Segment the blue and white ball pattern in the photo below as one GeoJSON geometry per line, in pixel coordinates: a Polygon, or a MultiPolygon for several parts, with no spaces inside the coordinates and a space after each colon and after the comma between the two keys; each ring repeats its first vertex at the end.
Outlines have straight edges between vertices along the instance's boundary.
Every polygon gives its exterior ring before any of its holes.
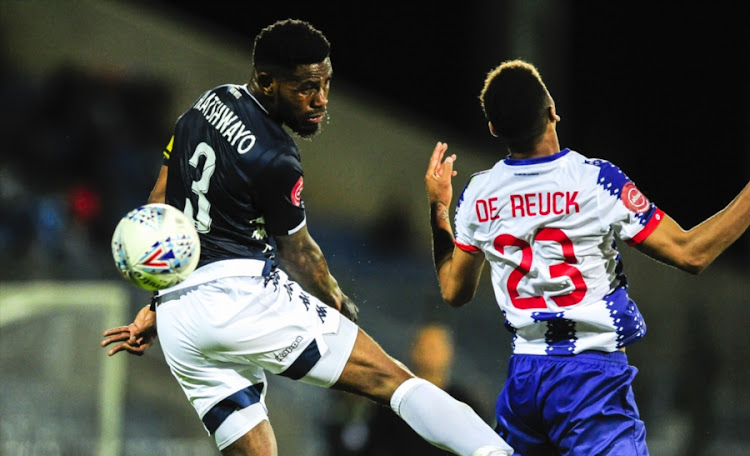
{"type": "Polygon", "coordinates": [[[181,282],[196,269],[200,255],[200,239],[193,222],[180,210],[170,205],[154,203],[141,206],[129,212],[120,220],[113,234],[111,247],[115,264],[122,276],[141,288],[152,291],[168,288],[181,282]]]}

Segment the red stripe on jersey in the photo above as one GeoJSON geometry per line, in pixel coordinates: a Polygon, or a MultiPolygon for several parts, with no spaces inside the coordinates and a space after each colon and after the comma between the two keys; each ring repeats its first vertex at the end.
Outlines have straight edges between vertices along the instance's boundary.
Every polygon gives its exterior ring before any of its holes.
{"type": "Polygon", "coordinates": [[[474,246],[466,244],[461,243],[457,241],[454,241],[454,244],[460,249],[469,253],[476,253],[480,252],[480,249],[474,246]]]}
{"type": "Polygon", "coordinates": [[[631,239],[627,241],[627,244],[632,246],[640,243],[648,237],[662,221],[665,215],[663,211],[657,208],[656,209],[653,215],[642,230],[638,233],[631,239]]]}

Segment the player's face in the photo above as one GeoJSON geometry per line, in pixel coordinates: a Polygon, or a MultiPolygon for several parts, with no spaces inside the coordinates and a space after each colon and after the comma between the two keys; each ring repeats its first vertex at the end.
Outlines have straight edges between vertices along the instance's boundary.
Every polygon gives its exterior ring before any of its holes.
{"type": "Polygon", "coordinates": [[[280,119],[296,133],[302,137],[309,137],[319,132],[322,122],[326,117],[326,109],[332,74],[332,66],[329,58],[322,62],[308,65],[300,65],[290,77],[277,80],[278,88],[276,100],[276,111],[280,119]]]}

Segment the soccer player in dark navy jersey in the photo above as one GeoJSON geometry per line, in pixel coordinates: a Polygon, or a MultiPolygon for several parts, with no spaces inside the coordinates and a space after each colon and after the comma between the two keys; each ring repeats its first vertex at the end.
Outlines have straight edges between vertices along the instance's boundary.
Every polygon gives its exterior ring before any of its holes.
{"type": "Polygon", "coordinates": [[[328,40],[307,22],[285,19],[266,28],[255,39],[252,74],[247,85],[224,85],[204,93],[178,120],[149,202],[168,202],[193,219],[201,240],[200,265],[184,282],[155,294],[153,306],[144,306],[131,325],[105,330],[102,345],[117,344],[108,352],[142,354],[158,336],[167,364],[223,455],[275,456],[279,452],[264,400],[267,390],[266,371],[321,387],[331,387],[364,396],[395,411],[415,432],[434,445],[463,456],[499,456],[512,454],[512,449],[472,409],[429,382],[414,375],[357,326],[358,307],[344,294],[328,269],[323,253],[308,232],[302,195],[304,177],[297,148],[287,129],[304,138],[316,134],[325,117],[332,74],[328,40]]]}
{"type": "MultiPolygon", "coordinates": [[[[301,198],[303,175],[299,153],[295,143],[278,122],[270,118],[267,112],[244,85],[225,85],[204,93],[177,123],[174,140],[165,151],[165,166],[170,166],[172,170],[166,196],[167,203],[185,208],[186,214],[194,218],[197,230],[201,233],[201,265],[228,258],[275,259],[275,251],[269,244],[268,235],[286,235],[304,225],[305,213],[301,198]]],[[[309,134],[316,132],[313,127],[301,131],[309,134]]]]}

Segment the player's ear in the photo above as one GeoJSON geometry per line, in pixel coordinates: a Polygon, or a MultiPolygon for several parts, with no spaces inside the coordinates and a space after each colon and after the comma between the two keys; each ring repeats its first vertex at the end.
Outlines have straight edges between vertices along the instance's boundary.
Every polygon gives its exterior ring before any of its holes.
{"type": "Polygon", "coordinates": [[[553,105],[548,108],[549,110],[549,117],[551,121],[559,122],[562,118],[557,114],[556,109],[554,105],[553,105]]]}
{"type": "Polygon", "coordinates": [[[488,126],[490,134],[495,137],[497,137],[499,136],[495,133],[494,128],[492,124],[492,122],[488,122],[488,126]]]}
{"type": "Polygon", "coordinates": [[[274,78],[269,74],[264,72],[260,72],[257,76],[258,84],[262,91],[264,95],[268,96],[272,94],[274,89],[274,78]]]}

